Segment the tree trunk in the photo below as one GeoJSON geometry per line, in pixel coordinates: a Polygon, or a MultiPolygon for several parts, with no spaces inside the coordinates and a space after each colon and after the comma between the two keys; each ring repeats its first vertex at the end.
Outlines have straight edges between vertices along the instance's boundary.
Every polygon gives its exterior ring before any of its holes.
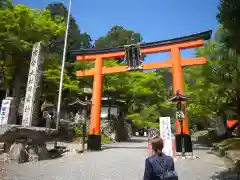
{"type": "Polygon", "coordinates": [[[108,102],[111,102],[109,103],[108,112],[108,121],[110,121],[111,114],[112,100],[112,98],[110,101],[110,96],[108,96],[108,102]]]}
{"type": "Polygon", "coordinates": [[[20,95],[21,85],[21,81],[20,68],[18,67],[16,67],[15,72],[11,85],[12,93],[10,94],[9,95],[15,98],[15,103],[16,113],[15,117],[16,115],[17,124],[21,124],[21,122],[19,120],[19,115],[18,111],[20,102],[21,94],[20,95]]]}
{"type": "Polygon", "coordinates": [[[236,134],[239,138],[240,136],[240,128],[238,127],[237,128],[237,132],[236,134]]]}
{"type": "Polygon", "coordinates": [[[225,134],[225,138],[228,138],[232,136],[232,132],[231,129],[228,128],[227,123],[227,117],[224,111],[225,110],[219,110],[218,114],[221,118],[223,120],[223,124],[224,124],[226,130],[225,134]]]}

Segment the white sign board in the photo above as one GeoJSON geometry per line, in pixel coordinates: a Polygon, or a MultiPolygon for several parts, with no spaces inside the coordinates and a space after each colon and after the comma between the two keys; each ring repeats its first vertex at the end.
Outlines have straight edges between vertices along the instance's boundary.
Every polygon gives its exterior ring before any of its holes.
{"type": "Polygon", "coordinates": [[[171,122],[170,117],[161,117],[159,118],[160,124],[160,135],[164,142],[164,146],[163,153],[164,153],[169,156],[173,156],[172,137],[171,126],[171,122]]]}
{"type": "Polygon", "coordinates": [[[2,101],[2,105],[0,115],[0,121],[1,125],[8,124],[9,115],[10,111],[10,107],[11,101],[12,100],[6,99],[2,101]]]}

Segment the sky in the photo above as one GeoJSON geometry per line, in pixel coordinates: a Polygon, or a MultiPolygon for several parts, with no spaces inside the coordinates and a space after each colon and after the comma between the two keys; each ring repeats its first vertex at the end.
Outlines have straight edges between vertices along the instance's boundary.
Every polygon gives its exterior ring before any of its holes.
{"type": "MultiPolygon", "coordinates": [[[[95,40],[102,36],[106,35],[110,28],[116,25],[122,26],[126,29],[132,30],[141,34],[145,42],[164,40],[188,35],[208,30],[216,31],[218,24],[216,17],[218,10],[218,5],[220,0],[140,0],[123,0],[119,1],[109,0],[72,0],[72,15],[76,20],[82,32],[86,32],[90,34],[93,40],[95,40]]],[[[54,0],[13,0],[14,3],[27,5],[34,8],[39,8],[43,9],[47,4],[52,3],[61,2],[68,6],[68,0],[62,0],[58,1],[54,0]]],[[[147,61],[152,62],[161,61],[169,57],[169,53],[160,53],[162,54],[148,55],[147,61]]],[[[186,50],[180,54],[184,57],[194,56],[193,50],[186,50]]]]}

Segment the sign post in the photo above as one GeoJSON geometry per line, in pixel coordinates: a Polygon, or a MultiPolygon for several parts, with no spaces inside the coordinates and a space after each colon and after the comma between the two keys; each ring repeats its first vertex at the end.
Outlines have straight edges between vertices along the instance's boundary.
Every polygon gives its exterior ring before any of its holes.
{"type": "Polygon", "coordinates": [[[0,113],[0,117],[1,125],[9,124],[8,123],[9,116],[10,110],[11,100],[7,99],[4,99],[2,102],[1,112],[0,113]]]}
{"type": "Polygon", "coordinates": [[[158,131],[160,131],[156,128],[152,128],[148,130],[148,155],[151,156],[152,154],[151,139],[156,136],[158,135],[158,131]]]}
{"type": "Polygon", "coordinates": [[[164,142],[164,144],[163,153],[164,153],[169,156],[173,156],[173,152],[172,139],[171,124],[170,117],[161,117],[159,118],[160,124],[160,135],[164,142]]]}

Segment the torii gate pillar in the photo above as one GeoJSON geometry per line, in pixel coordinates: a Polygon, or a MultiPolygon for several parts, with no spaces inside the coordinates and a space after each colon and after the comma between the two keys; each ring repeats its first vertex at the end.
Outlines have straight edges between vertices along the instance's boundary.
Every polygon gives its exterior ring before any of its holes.
{"type": "Polygon", "coordinates": [[[92,100],[91,119],[90,126],[90,130],[88,138],[88,149],[91,150],[100,150],[101,148],[101,131],[100,126],[101,118],[100,120],[101,109],[102,89],[102,79],[103,77],[102,72],[103,60],[101,57],[97,57],[95,60],[95,70],[94,79],[92,100]]]}
{"type": "MultiPolygon", "coordinates": [[[[175,96],[177,94],[175,94],[179,89],[179,93],[184,95],[184,85],[183,70],[181,65],[181,61],[180,50],[177,48],[172,48],[170,53],[171,53],[172,66],[172,76],[173,90],[175,96]]],[[[188,118],[186,113],[185,116],[186,116],[183,123],[183,134],[189,134],[188,122],[188,118]]],[[[179,134],[181,133],[181,125],[179,121],[180,120],[176,120],[176,133],[179,134]]],[[[184,112],[187,113],[187,111],[184,112]]]]}

